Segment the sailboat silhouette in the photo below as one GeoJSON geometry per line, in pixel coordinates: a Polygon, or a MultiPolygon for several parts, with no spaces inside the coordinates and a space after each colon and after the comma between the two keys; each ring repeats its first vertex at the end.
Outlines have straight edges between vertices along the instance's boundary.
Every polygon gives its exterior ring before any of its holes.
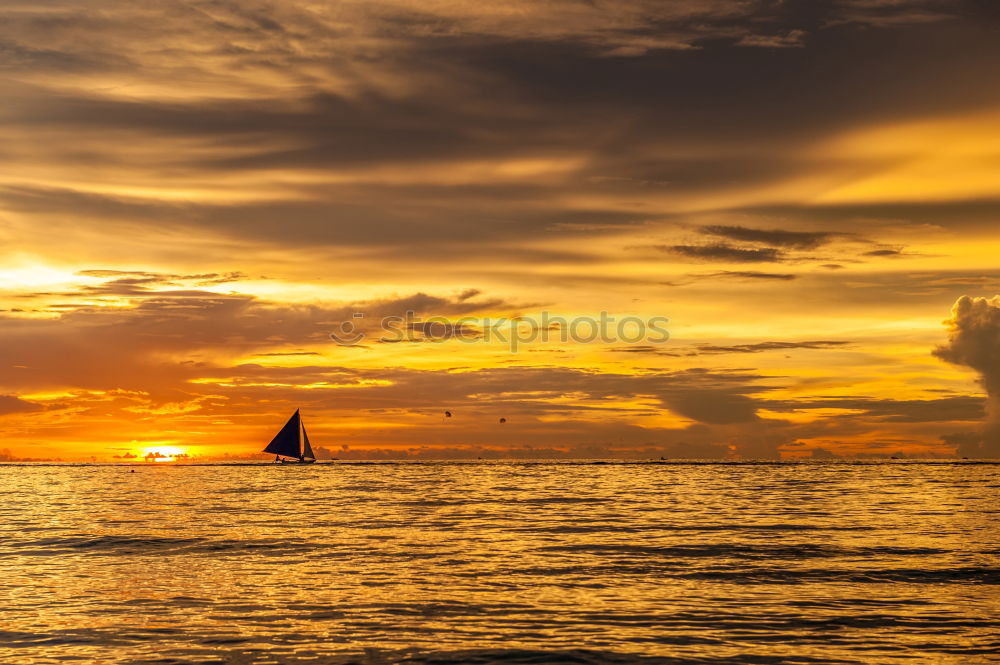
{"type": "Polygon", "coordinates": [[[301,419],[300,412],[297,408],[293,415],[265,448],[263,452],[276,454],[275,463],[314,463],[316,459],[311,447],[307,433],[301,419]]]}

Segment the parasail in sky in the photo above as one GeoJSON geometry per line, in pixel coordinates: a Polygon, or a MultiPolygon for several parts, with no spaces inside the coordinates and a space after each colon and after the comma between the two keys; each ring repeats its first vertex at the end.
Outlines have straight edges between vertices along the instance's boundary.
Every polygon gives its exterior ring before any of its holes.
{"type": "Polygon", "coordinates": [[[506,418],[502,417],[499,419],[499,423],[502,424],[506,423],[507,422],[506,418]]]}
{"type": "Polygon", "coordinates": [[[452,413],[449,411],[445,411],[444,413],[444,417],[446,418],[450,418],[452,417],[452,413]]]}

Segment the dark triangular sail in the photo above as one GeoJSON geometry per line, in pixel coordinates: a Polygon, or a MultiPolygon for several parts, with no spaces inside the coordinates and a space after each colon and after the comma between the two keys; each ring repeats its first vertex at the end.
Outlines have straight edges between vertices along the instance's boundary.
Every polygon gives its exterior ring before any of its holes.
{"type": "Polygon", "coordinates": [[[301,426],[300,421],[300,415],[298,409],[280,431],[275,436],[263,451],[272,454],[298,458],[300,455],[300,446],[301,442],[300,431],[301,426]]]}
{"type": "Polygon", "coordinates": [[[303,446],[303,457],[308,458],[315,459],[304,424],[302,424],[303,446]]]}

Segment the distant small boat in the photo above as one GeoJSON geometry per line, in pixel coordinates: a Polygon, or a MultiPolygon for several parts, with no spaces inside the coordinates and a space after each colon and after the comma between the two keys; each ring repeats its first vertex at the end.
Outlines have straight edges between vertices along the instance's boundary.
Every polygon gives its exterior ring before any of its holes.
{"type": "Polygon", "coordinates": [[[298,408],[288,421],[263,450],[263,452],[275,454],[275,463],[300,463],[305,464],[314,463],[316,459],[311,447],[307,433],[301,419],[298,408]]]}

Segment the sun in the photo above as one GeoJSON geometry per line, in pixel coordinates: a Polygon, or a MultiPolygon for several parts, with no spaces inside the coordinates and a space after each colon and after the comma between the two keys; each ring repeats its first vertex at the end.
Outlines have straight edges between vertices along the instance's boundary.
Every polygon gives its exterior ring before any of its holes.
{"type": "Polygon", "coordinates": [[[172,462],[181,457],[188,457],[184,448],[176,446],[165,445],[163,446],[154,446],[143,448],[139,457],[151,462],[172,462]]]}

